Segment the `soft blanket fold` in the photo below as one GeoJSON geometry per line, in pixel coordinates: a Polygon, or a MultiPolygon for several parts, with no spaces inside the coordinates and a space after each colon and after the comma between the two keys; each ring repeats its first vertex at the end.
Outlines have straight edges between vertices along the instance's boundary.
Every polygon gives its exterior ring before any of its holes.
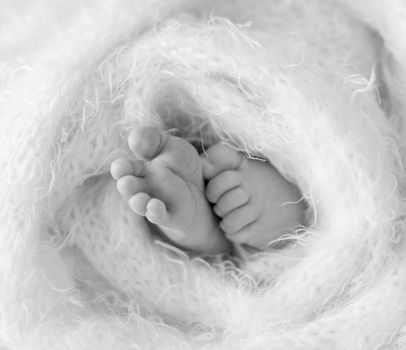
{"type": "Polygon", "coordinates": [[[405,5],[398,1],[255,1],[149,1],[125,0],[81,2],[79,9],[67,3],[38,0],[31,3],[6,1],[0,19],[0,174],[0,348],[11,349],[353,349],[404,348],[406,276],[404,233],[404,112],[406,47],[401,39],[406,33],[405,5]],[[310,208],[311,221],[285,248],[252,255],[239,266],[221,257],[208,261],[188,255],[157,239],[144,220],[131,212],[108,173],[111,161],[120,156],[132,157],[126,145],[126,137],[135,123],[175,130],[190,141],[209,145],[221,139],[248,153],[268,158],[282,174],[298,185],[310,208]]]}

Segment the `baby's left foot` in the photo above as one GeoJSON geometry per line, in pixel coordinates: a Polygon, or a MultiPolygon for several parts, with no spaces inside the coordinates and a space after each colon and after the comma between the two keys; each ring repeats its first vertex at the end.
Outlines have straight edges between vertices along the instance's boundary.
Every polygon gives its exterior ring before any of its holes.
{"type": "Polygon", "coordinates": [[[216,216],[212,213],[211,208],[204,195],[204,185],[201,160],[195,148],[186,140],[163,133],[156,127],[135,127],[128,138],[129,146],[137,159],[133,161],[129,159],[117,159],[111,165],[111,174],[117,181],[117,187],[120,193],[129,199],[129,205],[136,214],[144,217],[174,243],[183,248],[205,254],[214,254],[226,252],[229,248],[229,243],[219,229],[216,216]]]}
{"type": "Polygon", "coordinates": [[[264,249],[267,244],[279,238],[282,234],[291,233],[304,221],[304,206],[297,188],[289,182],[268,162],[248,159],[242,154],[225,145],[218,144],[213,146],[206,152],[207,158],[203,158],[203,169],[205,178],[209,181],[206,188],[206,197],[214,206],[213,211],[221,218],[220,226],[225,233],[227,238],[236,243],[246,244],[259,249],[264,249]]]}

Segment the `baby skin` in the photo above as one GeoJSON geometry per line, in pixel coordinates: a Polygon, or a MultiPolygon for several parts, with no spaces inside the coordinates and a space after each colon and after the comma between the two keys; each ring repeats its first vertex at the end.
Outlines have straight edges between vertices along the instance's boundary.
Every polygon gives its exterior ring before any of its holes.
{"type": "Polygon", "coordinates": [[[287,181],[268,163],[249,159],[226,145],[218,144],[209,148],[205,155],[200,156],[195,148],[187,140],[165,134],[155,127],[135,127],[128,139],[130,150],[134,153],[136,160],[123,158],[115,160],[111,165],[111,174],[117,182],[117,190],[127,198],[131,209],[138,215],[143,216],[157,229],[161,231],[170,241],[181,248],[201,254],[211,254],[224,253],[231,250],[231,242],[248,245],[258,249],[264,249],[266,244],[278,238],[281,234],[291,232],[303,221],[304,211],[298,190],[287,181]]]}

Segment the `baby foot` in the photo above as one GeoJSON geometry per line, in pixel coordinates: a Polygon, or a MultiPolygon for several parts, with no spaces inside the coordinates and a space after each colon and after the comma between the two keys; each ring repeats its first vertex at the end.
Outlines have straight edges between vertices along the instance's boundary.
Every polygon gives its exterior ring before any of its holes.
{"type": "Polygon", "coordinates": [[[268,162],[248,159],[242,154],[223,144],[217,144],[208,149],[206,153],[206,158],[202,157],[204,175],[209,181],[206,188],[206,196],[209,201],[214,204],[213,210],[221,219],[220,226],[225,233],[226,237],[235,243],[246,244],[259,249],[264,249],[267,244],[279,238],[282,234],[291,233],[303,222],[304,212],[304,204],[300,201],[301,197],[296,187],[290,183],[268,162]]]}
{"type": "Polygon", "coordinates": [[[128,197],[131,209],[137,214],[145,217],[151,223],[155,225],[172,241],[183,248],[189,249],[197,252],[211,254],[227,251],[229,243],[219,229],[217,219],[212,212],[211,208],[204,195],[204,183],[201,161],[197,152],[190,143],[180,138],[163,134],[155,127],[146,127],[144,128],[135,128],[131,133],[128,140],[129,147],[138,160],[121,159],[115,160],[111,166],[111,174],[117,181],[117,189],[123,195],[128,197]]]}

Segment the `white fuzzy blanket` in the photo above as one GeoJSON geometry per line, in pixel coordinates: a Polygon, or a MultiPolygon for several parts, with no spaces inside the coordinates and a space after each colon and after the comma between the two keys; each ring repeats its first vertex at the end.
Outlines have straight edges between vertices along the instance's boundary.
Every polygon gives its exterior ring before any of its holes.
{"type": "Polygon", "coordinates": [[[400,0],[303,0],[231,0],[227,1],[125,0],[96,1],[2,0],[0,7],[0,349],[67,349],[402,349],[406,348],[406,265],[404,188],[406,76],[406,3],[400,0]],[[154,238],[144,221],[134,215],[116,191],[108,172],[111,159],[129,154],[125,140],[134,123],[159,125],[164,129],[177,128],[185,138],[201,139],[207,145],[221,138],[248,152],[268,157],[284,175],[299,186],[310,208],[312,218],[308,228],[286,248],[253,255],[238,267],[226,259],[209,262],[188,256],[154,238]]]}

